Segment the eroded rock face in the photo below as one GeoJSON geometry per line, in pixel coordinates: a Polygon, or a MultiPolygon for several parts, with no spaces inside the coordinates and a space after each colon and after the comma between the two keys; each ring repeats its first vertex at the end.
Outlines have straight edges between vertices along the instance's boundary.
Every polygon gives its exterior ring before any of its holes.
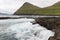
{"type": "Polygon", "coordinates": [[[50,30],[54,31],[55,32],[55,36],[50,38],[49,40],[60,40],[60,18],[38,18],[37,17],[36,22],[50,30]]]}

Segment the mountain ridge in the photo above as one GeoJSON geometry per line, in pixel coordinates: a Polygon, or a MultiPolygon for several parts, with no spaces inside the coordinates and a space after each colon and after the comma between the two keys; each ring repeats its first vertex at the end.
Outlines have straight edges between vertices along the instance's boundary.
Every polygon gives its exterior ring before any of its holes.
{"type": "Polygon", "coordinates": [[[19,9],[14,13],[18,15],[21,14],[30,14],[28,15],[32,14],[35,15],[33,14],[45,15],[56,15],[57,13],[60,14],[60,4],[59,6],[60,2],[57,3],[51,6],[44,8],[40,8],[31,4],[27,2],[25,3],[24,4],[20,9],[19,9]]]}

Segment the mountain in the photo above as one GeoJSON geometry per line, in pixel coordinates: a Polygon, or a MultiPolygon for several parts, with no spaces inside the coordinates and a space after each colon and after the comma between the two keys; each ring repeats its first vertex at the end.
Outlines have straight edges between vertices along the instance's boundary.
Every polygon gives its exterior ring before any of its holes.
{"type": "Polygon", "coordinates": [[[57,3],[51,6],[44,8],[40,8],[31,4],[27,2],[25,3],[24,4],[24,5],[14,13],[17,15],[22,14],[28,14],[26,15],[31,14],[29,15],[33,14],[36,15],[34,14],[41,15],[60,15],[60,2],[57,3]]]}

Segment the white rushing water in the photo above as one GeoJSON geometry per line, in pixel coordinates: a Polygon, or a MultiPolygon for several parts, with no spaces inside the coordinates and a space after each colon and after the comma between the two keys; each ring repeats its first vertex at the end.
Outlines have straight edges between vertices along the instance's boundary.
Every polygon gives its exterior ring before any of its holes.
{"type": "Polygon", "coordinates": [[[0,20],[0,28],[1,26],[0,30],[1,28],[0,35],[0,40],[48,40],[50,36],[51,37],[54,36],[54,32],[53,32],[50,30],[49,30],[42,26],[38,24],[33,24],[35,21],[35,19],[32,19],[22,18],[20,19],[12,19],[0,20]],[[5,27],[4,29],[2,28],[5,27]],[[3,30],[3,31],[2,32],[2,30],[3,30]]]}

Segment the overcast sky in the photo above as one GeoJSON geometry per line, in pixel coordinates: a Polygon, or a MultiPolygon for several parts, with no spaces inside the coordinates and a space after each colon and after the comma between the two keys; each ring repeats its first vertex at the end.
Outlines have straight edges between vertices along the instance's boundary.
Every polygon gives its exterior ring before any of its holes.
{"type": "Polygon", "coordinates": [[[52,5],[59,1],[60,1],[60,0],[0,0],[0,12],[5,13],[12,14],[18,9],[26,2],[28,2],[32,4],[41,8],[47,7],[52,5]]]}

